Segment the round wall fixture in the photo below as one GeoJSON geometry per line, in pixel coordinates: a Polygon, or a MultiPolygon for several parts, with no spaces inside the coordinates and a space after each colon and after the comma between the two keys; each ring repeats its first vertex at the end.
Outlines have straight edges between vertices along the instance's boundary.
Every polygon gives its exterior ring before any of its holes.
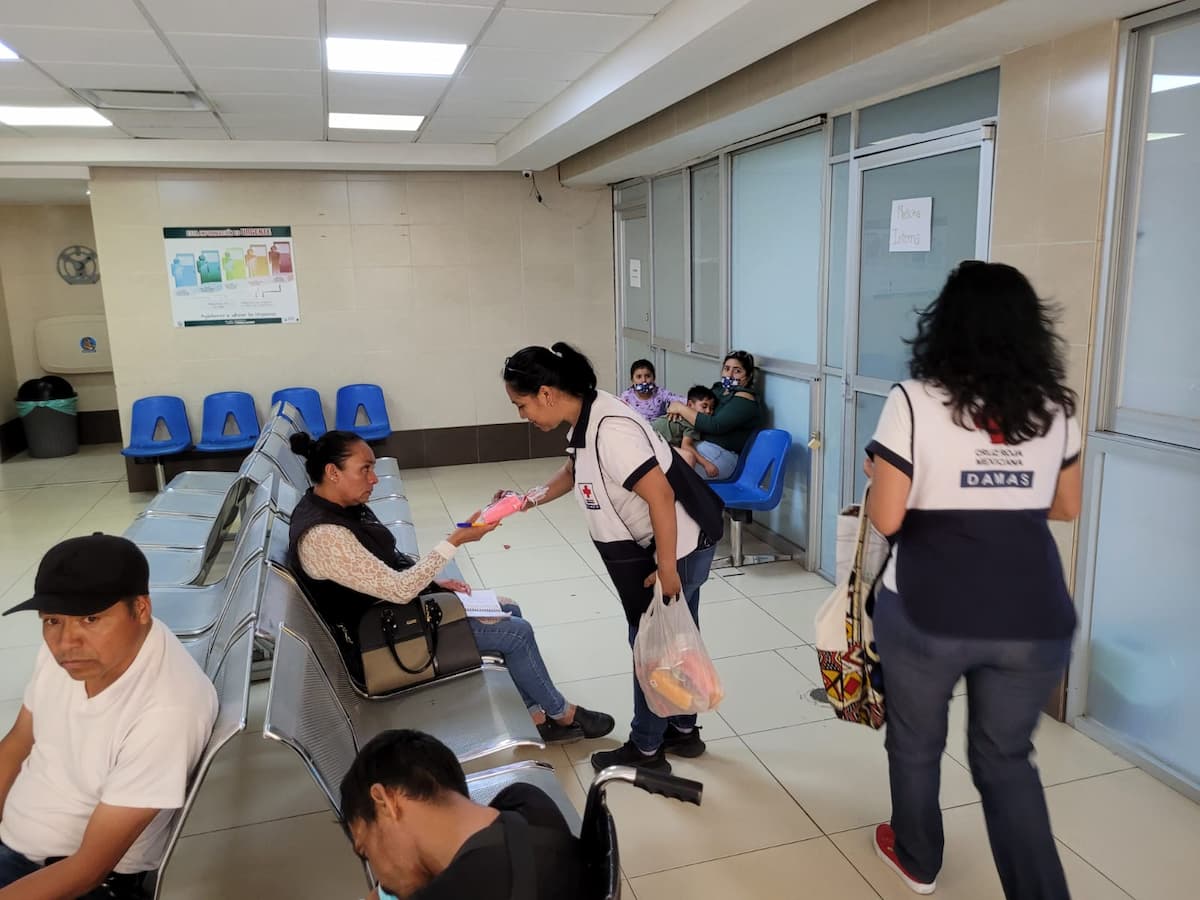
{"type": "Polygon", "coordinates": [[[94,249],[80,245],[73,245],[63,249],[60,253],[57,260],[57,272],[66,283],[75,285],[96,283],[99,279],[97,255],[94,249]]]}

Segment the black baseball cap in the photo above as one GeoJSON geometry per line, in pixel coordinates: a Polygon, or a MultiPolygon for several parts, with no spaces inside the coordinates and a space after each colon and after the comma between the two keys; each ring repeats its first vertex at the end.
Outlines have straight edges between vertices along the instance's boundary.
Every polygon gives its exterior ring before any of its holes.
{"type": "Polygon", "coordinates": [[[27,610],[70,616],[87,616],[103,611],[122,599],[149,594],[149,567],[146,558],[136,544],[123,537],[96,532],[92,535],[65,540],[51,548],[42,558],[36,575],[33,597],[6,611],[2,615],[27,610]]]}

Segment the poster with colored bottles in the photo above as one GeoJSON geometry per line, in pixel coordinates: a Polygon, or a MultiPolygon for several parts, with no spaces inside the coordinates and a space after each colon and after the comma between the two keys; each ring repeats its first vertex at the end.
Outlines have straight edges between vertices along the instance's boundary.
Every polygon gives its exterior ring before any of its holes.
{"type": "Polygon", "coordinates": [[[220,226],[216,227],[167,227],[163,231],[172,316],[176,327],[259,324],[285,324],[299,322],[299,314],[294,241],[289,226],[220,226]]]}

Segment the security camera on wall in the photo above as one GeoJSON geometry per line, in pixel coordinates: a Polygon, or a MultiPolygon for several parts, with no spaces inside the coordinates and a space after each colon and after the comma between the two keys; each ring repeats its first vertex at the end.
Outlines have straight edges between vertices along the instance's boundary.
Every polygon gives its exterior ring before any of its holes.
{"type": "Polygon", "coordinates": [[[522,177],[526,179],[532,179],[533,175],[532,170],[522,170],[522,177]]]}

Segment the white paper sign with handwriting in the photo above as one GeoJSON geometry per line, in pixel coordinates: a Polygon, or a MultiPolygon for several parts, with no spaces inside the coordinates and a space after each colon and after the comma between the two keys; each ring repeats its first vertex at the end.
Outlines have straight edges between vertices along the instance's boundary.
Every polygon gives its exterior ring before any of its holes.
{"type": "Polygon", "coordinates": [[[892,201],[889,246],[889,252],[929,252],[931,248],[932,197],[898,199],[892,201]]]}

